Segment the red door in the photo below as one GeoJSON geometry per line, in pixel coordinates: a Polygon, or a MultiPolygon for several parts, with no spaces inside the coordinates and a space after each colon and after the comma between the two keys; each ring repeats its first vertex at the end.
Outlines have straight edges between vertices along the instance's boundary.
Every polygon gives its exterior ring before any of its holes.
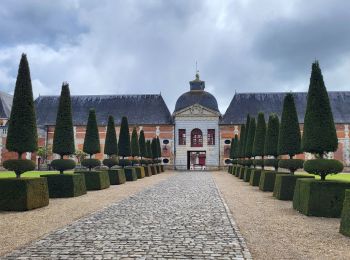
{"type": "Polygon", "coordinates": [[[204,155],[200,154],[199,157],[199,164],[202,166],[206,165],[205,164],[206,156],[203,154],[204,155]]]}

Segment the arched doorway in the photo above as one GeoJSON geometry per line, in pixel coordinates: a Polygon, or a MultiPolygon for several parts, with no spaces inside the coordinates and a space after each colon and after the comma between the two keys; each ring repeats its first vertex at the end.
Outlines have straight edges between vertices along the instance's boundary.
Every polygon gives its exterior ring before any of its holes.
{"type": "Polygon", "coordinates": [[[197,128],[196,128],[191,131],[191,147],[203,147],[203,135],[201,130],[197,128]]]}
{"type": "MultiPolygon", "coordinates": [[[[187,152],[188,162],[187,168],[190,170],[201,170],[205,169],[206,161],[206,151],[195,149],[197,150],[192,150],[187,152]]],[[[203,147],[203,134],[201,130],[197,128],[196,128],[191,131],[191,147],[193,147],[197,148],[203,147]]]]}

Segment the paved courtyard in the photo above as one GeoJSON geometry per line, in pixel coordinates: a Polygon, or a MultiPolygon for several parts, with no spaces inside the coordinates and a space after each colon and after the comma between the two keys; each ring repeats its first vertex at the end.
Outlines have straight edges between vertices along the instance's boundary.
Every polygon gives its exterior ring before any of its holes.
{"type": "MultiPolygon", "coordinates": [[[[250,254],[222,198],[210,173],[204,172],[179,172],[174,176],[154,186],[113,205],[79,220],[68,226],[55,232],[24,248],[14,251],[3,259],[165,259],[189,259],[251,259],[250,254]]],[[[40,218],[32,221],[45,221],[40,218]]]]}

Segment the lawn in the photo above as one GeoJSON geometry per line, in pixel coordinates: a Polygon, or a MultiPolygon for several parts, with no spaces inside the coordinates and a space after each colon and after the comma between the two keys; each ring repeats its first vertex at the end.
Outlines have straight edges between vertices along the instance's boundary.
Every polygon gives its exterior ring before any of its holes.
{"type": "MultiPolygon", "coordinates": [[[[24,173],[20,176],[23,177],[40,177],[40,175],[47,174],[57,174],[60,172],[56,171],[31,171],[24,173]]],[[[0,171],[0,178],[7,178],[16,177],[14,172],[8,171],[0,171]]],[[[74,172],[70,171],[68,171],[64,174],[68,173],[72,174],[74,172]]]]}

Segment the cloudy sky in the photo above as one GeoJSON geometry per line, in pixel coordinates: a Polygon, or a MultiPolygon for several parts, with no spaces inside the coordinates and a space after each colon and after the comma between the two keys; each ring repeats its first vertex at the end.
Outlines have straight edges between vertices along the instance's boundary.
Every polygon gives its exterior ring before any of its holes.
{"type": "Polygon", "coordinates": [[[202,79],[206,81],[206,90],[214,94],[218,101],[221,112],[225,111],[235,92],[298,91],[307,91],[312,60],[319,59],[327,87],[330,90],[350,90],[350,0],[290,0],[286,1],[274,0],[197,0],[136,0],[132,1],[122,0],[61,0],[50,1],[32,0],[1,0],[0,8],[0,90],[11,93],[14,87],[21,52],[27,52],[35,95],[58,95],[63,81],[69,81],[72,94],[126,94],[161,93],[172,113],[178,96],[189,89],[188,81],[194,78],[196,60],[202,79]]]}

